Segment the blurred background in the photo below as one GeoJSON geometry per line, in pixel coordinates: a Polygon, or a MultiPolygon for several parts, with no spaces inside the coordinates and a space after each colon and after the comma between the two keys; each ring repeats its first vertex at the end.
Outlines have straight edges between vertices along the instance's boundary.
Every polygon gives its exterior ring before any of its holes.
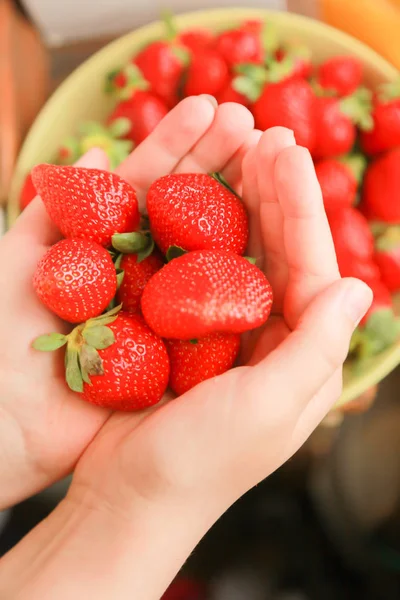
{"type": "MultiPolygon", "coordinates": [[[[341,410],[333,411],[303,449],[289,463],[231,508],[206,537],[188,562],[177,584],[168,597],[173,600],[331,600],[361,598],[365,600],[399,600],[400,594],[400,370],[395,370],[377,387],[372,388],[341,410]]],[[[75,68],[103,46],[123,33],[158,18],[164,3],[150,0],[99,0],[95,3],[85,0],[64,2],[51,0],[0,0],[0,68],[2,87],[0,98],[0,199],[6,200],[12,175],[14,160],[29,128],[46,99],[75,68]]],[[[396,67],[400,69],[400,1],[391,0],[251,0],[251,6],[300,13],[326,22],[360,39],[383,56],[396,67]]],[[[0,557],[53,509],[68,488],[67,480],[0,515],[0,557]]],[[[215,6],[212,0],[168,0],[168,7],[176,13],[215,6]]],[[[244,6],[243,0],[227,0],[216,3],[221,7],[244,6]]]]}

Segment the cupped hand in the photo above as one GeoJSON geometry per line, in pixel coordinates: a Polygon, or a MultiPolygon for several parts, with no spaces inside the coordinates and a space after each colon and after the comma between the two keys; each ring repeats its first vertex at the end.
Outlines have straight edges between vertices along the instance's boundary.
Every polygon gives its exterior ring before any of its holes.
{"type": "MultiPolygon", "coordinates": [[[[15,225],[0,242],[0,284],[2,291],[0,301],[2,320],[0,336],[0,509],[22,499],[60,479],[71,471],[82,453],[110,416],[109,412],[85,403],[66,388],[61,357],[46,355],[31,350],[32,340],[43,333],[65,330],[66,325],[50,313],[38,300],[33,290],[32,279],[37,263],[49,246],[58,239],[59,234],[51,223],[38,197],[24,212],[15,225]]],[[[260,136],[254,131],[252,117],[243,107],[227,104],[217,108],[214,102],[206,97],[185,99],[169,114],[146,141],[140,145],[118,169],[119,174],[128,180],[138,192],[143,206],[146,190],[153,180],[165,174],[176,171],[222,171],[237,186],[241,185],[241,161],[246,151],[260,136]]],[[[80,160],[80,166],[108,169],[107,158],[100,150],[93,150],[80,160]]]]}

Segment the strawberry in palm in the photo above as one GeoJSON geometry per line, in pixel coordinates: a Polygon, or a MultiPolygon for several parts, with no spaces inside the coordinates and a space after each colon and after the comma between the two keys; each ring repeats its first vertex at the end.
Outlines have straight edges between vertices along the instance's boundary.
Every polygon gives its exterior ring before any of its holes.
{"type": "Polygon", "coordinates": [[[131,313],[135,313],[140,312],[140,303],[144,288],[153,275],[162,268],[163,264],[162,258],[157,252],[153,252],[151,255],[141,260],[136,253],[124,255],[120,263],[120,267],[123,272],[123,279],[118,291],[117,298],[118,302],[122,304],[124,311],[131,313]]]}
{"type": "Polygon", "coordinates": [[[118,308],[75,328],[68,336],[55,333],[37,338],[33,344],[34,349],[45,351],[52,351],[66,345],[66,378],[69,388],[81,394],[83,399],[93,404],[113,410],[128,411],[141,410],[160,401],[167,387],[169,375],[169,361],[167,352],[163,343],[144,323],[141,317],[122,312],[118,308]]]}
{"type": "Polygon", "coordinates": [[[136,192],[131,186],[116,174],[96,169],[81,168],[69,166],[56,166],[44,164],[35,167],[32,171],[33,182],[45,205],[49,216],[65,237],[78,237],[94,241],[105,246],[111,245],[112,234],[133,231],[137,228],[140,219],[136,192]]]}
{"type": "Polygon", "coordinates": [[[41,301],[51,310],[61,318],[72,323],[78,323],[97,316],[102,313],[114,297],[117,286],[116,270],[108,252],[101,246],[92,241],[81,239],[66,239],[59,242],[50,248],[38,264],[34,277],[33,284],[36,292],[41,301]]]}
{"type": "Polygon", "coordinates": [[[248,234],[248,221],[246,211],[240,199],[232,192],[214,178],[205,174],[172,174],[158,179],[150,186],[147,196],[147,208],[152,235],[156,243],[164,254],[172,246],[177,246],[189,251],[194,250],[219,248],[242,254],[247,246],[248,234]]]}
{"type": "Polygon", "coordinates": [[[217,333],[200,339],[188,341],[182,340],[165,340],[166,347],[170,358],[170,380],[169,385],[174,392],[179,395],[183,394],[203,381],[222,374],[232,367],[237,357],[240,346],[240,338],[239,334],[217,333]]]}
{"type": "Polygon", "coordinates": [[[166,265],[151,278],[144,290],[141,303],[142,311],[146,321],[152,330],[162,337],[168,338],[188,340],[201,338],[213,333],[241,333],[261,326],[268,318],[272,305],[272,292],[271,287],[264,274],[246,259],[230,252],[217,250],[201,250],[188,253],[174,259],[166,265]]]}

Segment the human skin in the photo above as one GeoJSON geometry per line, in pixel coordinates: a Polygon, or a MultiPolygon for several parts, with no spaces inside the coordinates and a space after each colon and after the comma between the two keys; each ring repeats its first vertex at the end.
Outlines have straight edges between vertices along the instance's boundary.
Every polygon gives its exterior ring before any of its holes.
{"type": "MultiPolygon", "coordinates": [[[[276,127],[262,134],[255,130],[251,114],[244,107],[228,103],[219,106],[208,96],[184,99],[118,170],[138,190],[142,205],[146,189],[155,178],[170,172],[221,172],[241,192],[249,214],[251,234],[249,252],[268,276],[275,293],[273,313],[264,328],[242,338],[243,365],[198,386],[182,396],[140,413],[126,414],[112,413],[87,404],[66,389],[59,356],[36,353],[29,347],[35,336],[66,327],[40,304],[30,284],[37,261],[59,235],[50,222],[39,198],[33,202],[0,244],[2,322],[0,352],[0,508],[5,508],[75,470],[69,493],[52,514],[0,561],[0,598],[39,600],[76,598],[158,600],[202,536],[236,499],[271,473],[297,451],[340,395],[342,366],[354,328],[371,303],[371,290],[358,280],[340,278],[321,195],[308,150],[296,146],[292,131],[276,127]]],[[[84,165],[108,168],[104,154],[95,150],[82,159],[84,165]]]]}

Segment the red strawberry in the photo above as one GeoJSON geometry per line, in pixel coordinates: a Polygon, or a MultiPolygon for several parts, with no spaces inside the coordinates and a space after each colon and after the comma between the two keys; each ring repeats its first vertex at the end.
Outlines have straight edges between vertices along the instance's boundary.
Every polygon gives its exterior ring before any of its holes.
{"type": "Polygon", "coordinates": [[[124,311],[132,313],[140,312],[140,303],[143,291],[147,283],[154,274],[163,267],[163,262],[158,253],[154,253],[140,262],[137,254],[128,254],[124,256],[121,261],[120,266],[124,273],[123,279],[117,295],[118,301],[122,304],[124,311]]]}
{"type": "Polygon", "coordinates": [[[20,209],[23,210],[29,205],[32,200],[36,197],[37,193],[32,180],[31,174],[28,174],[25,179],[21,190],[19,202],[20,202],[20,209]]]}
{"type": "Polygon", "coordinates": [[[96,169],[80,168],[69,166],[57,166],[42,164],[35,167],[32,171],[33,182],[45,205],[51,219],[60,230],[64,237],[77,237],[91,240],[108,247],[111,243],[111,238],[114,233],[121,233],[135,230],[139,223],[138,201],[135,190],[116,174],[96,169]]]}
{"type": "Polygon", "coordinates": [[[170,108],[176,104],[178,100],[178,89],[184,70],[189,58],[188,51],[183,48],[179,43],[166,41],[156,41],[147,46],[135,57],[133,61],[140,70],[145,78],[149,83],[153,92],[159,96],[170,108]]]}
{"type": "Polygon", "coordinates": [[[177,339],[197,339],[216,332],[239,333],[253,329],[263,324],[269,316],[272,304],[272,292],[271,287],[264,274],[254,265],[244,258],[229,252],[216,250],[202,250],[189,253],[174,259],[152,277],[145,288],[141,304],[143,313],[147,323],[161,337],[177,339]]]}
{"type": "Polygon", "coordinates": [[[201,49],[192,53],[191,61],[186,74],[186,79],[184,87],[184,95],[187,96],[203,94],[209,94],[214,96],[227,86],[230,78],[228,67],[225,61],[215,50],[209,49],[201,49]]]}
{"type": "Polygon", "coordinates": [[[205,598],[203,586],[192,580],[183,578],[179,578],[174,581],[170,586],[160,600],[202,600],[205,598]]]}
{"type": "Polygon", "coordinates": [[[368,168],[365,175],[364,180],[362,197],[363,207],[369,219],[391,223],[400,224],[400,148],[396,148],[388,151],[385,155],[375,160],[368,168]]]}
{"type": "Polygon", "coordinates": [[[370,320],[371,316],[381,311],[388,311],[393,312],[393,304],[391,296],[389,291],[384,284],[384,283],[378,280],[373,281],[375,282],[368,282],[373,292],[373,301],[370,307],[365,315],[362,319],[360,323],[361,326],[365,326],[370,320]]]}
{"type": "Polygon", "coordinates": [[[393,226],[377,238],[375,246],[375,259],[380,271],[382,280],[385,285],[392,293],[400,291],[400,227],[396,226],[393,226]]]}
{"type": "Polygon", "coordinates": [[[297,144],[307,147],[311,152],[314,148],[316,131],[315,126],[315,95],[309,83],[299,78],[267,85],[259,98],[253,105],[253,111],[256,127],[262,131],[274,126],[283,126],[293,130],[297,144]]]}
{"type": "Polygon", "coordinates": [[[315,164],[315,170],[321,189],[326,212],[330,213],[352,206],[355,201],[357,190],[357,181],[354,175],[348,166],[336,159],[323,159],[315,164]]]}
{"type": "Polygon", "coordinates": [[[370,260],[374,252],[374,241],[373,236],[366,219],[359,211],[352,207],[349,207],[339,212],[335,212],[329,215],[329,222],[334,243],[337,253],[350,253],[355,257],[362,261],[370,260]]]}
{"type": "Polygon", "coordinates": [[[39,263],[34,276],[33,285],[41,301],[51,310],[63,319],[72,323],[78,323],[97,316],[102,313],[115,295],[117,285],[116,270],[109,254],[103,247],[94,242],[83,239],[65,239],[52,246],[46,253],[39,263]]]}
{"type": "Polygon", "coordinates": [[[203,381],[222,374],[232,367],[238,354],[240,343],[240,336],[236,334],[229,334],[216,333],[195,341],[175,340],[169,340],[165,341],[170,360],[171,369],[170,376],[170,386],[176,394],[181,395],[203,381]]]}
{"type": "Polygon", "coordinates": [[[302,78],[307,79],[311,76],[313,69],[311,50],[306,46],[293,46],[285,49],[281,48],[276,51],[275,55],[276,59],[279,63],[286,62],[291,63],[290,71],[288,77],[293,78],[299,77],[302,78]]]}
{"type": "Polygon", "coordinates": [[[361,145],[363,150],[368,154],[373,155],[390,149],[400,145],[400,78],[396,81],[382,86],[380,91],[374,99],[374,103],[372,115],[373,121],[373,127],[370,131],[362,132],[361,137],[361,145]]]}
{"type": "Polygon", "coordinates": [[[353,93],[361,85],[363,76],[363,69],[361,61],[353,56],[336,56],[327,60],[320,65],[317,76],[317,80],[321,87],[328,90],[332,90],[340,96],[347,96],[353,93]]]}
{"type": "Polygon", "coordinates": [[[77,327],[67,336],[52,334],[38,338],[33,344],[33,348],[44,351],[54,350],[66,344],[66,378],[70,389],[82,394],[83,399],[96,405],[113,410],[132,411],[146,408],[160,401],[167,387],[169,375],[169,358],[163,342],[146,326],[141,317],[122,312],[116,315],[118,308],[108,313],[77,327]]]}
{"type": "Polygon", "coordinates": [[[215,49],[225,60],[227,64],[231,67],[241,63],[262,64],[264,57],[264,51],[262,42],[260,32],[250,27],[247,26],[223,32],[217,36],[215,43],[215,49]]]}
{"type": "Polygon", "coordinates": [[[201,49],[207,48],[211,46],[213,39],[213,35],[208,29],[193,29],[185,31],[179,34],[178,41],[185,47],[191,51],[195,52],[201,49]]]}
{"type": "Polygon", "coordinates": [[[337,247],[336,252],[339,270],[342,277],[354,277],[360,279],[368,284],[380,279],[380,274],[378,266],[372,257],[368,258],[360,258],[346,248],[341,248],[337,247]]]}
{"type": "Polygon", "coordinates": [[[136,145],[141,143],[155,128],[168,112],[168,107],[161,99],[151,92],[145,91],[135,91],[130,99],[118,103],[108,119],[109,124],[120,118],[126,118],[131,124],[130,131],[123,137],[130,140],[136,145]]]}
{"type": "Polygon", "coordinates": [[[240,199],[217,180],[207,174],[172,174],[158,179],[150,186],[147,196],[147,210],[151,225],[152,234],[156,243],[165,254],[170,246],[178,246],[186,250],[215,249],[227,250],[240,254],[244,252],[247,245],[248,235],[248,221],[246,211],[240,199]]]}
{"type": "Polygon", "coordinates": [[[232,79],[226,86],[226,87],[219,92],[216,97],[218,104],[222,104],[228,102],[235,102],[243,105],[247,107],[250,105],[249,99],[243,94],[239,92],[234,89],[234,82],[232,79]]]}

